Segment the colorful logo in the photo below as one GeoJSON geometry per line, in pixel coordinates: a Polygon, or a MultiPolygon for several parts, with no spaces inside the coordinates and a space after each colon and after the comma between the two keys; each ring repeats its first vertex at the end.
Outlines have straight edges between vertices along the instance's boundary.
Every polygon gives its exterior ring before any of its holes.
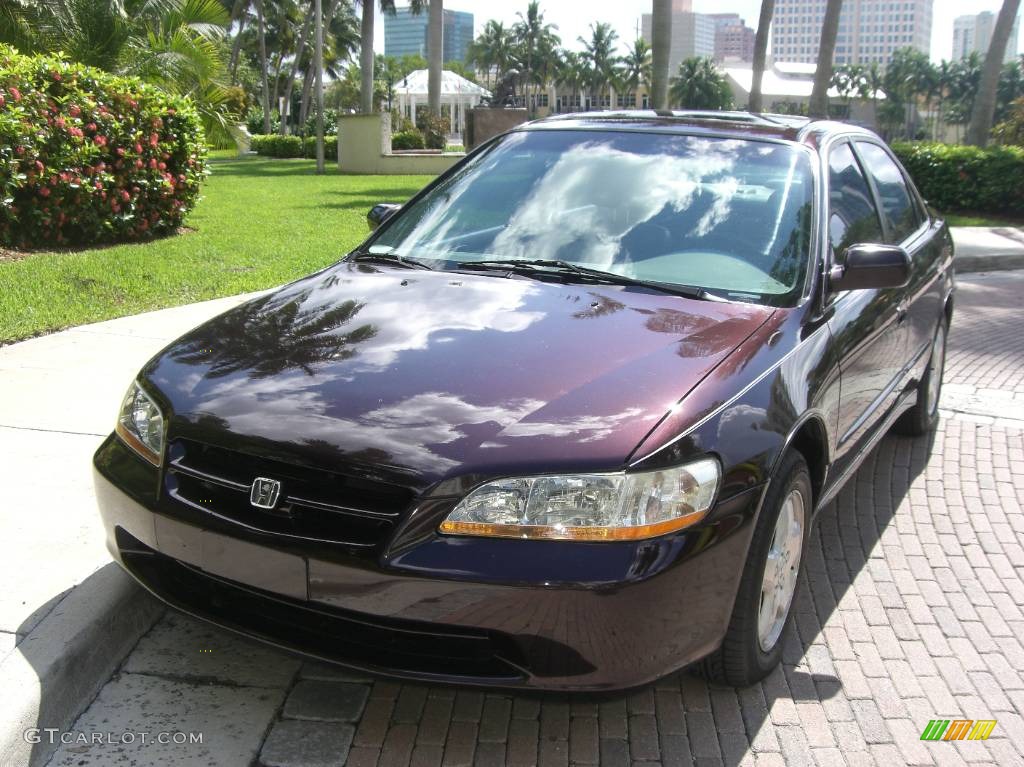
{"type": "Polygon", "coordinates": [[[921,735],[920,740],[936,741],[941,740],[947,741],[958,740],[987,740],[997,724],[997,720],[976,720],[959,719],[955,720],[930,720],[921,735]]]}

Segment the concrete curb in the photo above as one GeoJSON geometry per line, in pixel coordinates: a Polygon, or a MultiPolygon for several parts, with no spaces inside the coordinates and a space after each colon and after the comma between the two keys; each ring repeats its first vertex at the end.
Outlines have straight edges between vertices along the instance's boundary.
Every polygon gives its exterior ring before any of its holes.
{"type": "Polygon", "coordinates": [[[51,744],[43,731],[39,744],[26,742],[25,731],[34,728],[55,728],[59,731],[67,731],[145,632],[149,630],[164,611],[163,605],[138,585],[114,563],[110,563],[73,588],[0,664],[0,687],[6,692],[0,701],[0,765],[22,765],[42,767],[59,745],[59,739],[51,744]]]}
{"type": "Polygon", "coordinates": [[[964,255],[956,254],[954,260],[954,268],[957,273],[970,273],[1013,270],[1024,268],[1024,252],[1002,254],[994,253],[964,255]]]}

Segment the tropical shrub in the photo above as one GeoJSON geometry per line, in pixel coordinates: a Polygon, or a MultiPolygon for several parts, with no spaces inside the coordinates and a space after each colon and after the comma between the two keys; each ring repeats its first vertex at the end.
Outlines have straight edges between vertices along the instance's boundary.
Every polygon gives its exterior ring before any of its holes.
{"type": "MultiPolygon", "coordinates": [[[[325,160],[330,161],[337,162],[337,156],[338,144],[336,135],[326,135],[324,139],[324,148],[325,160]]],[[[306,136],[303,140],[303,150],[304,156],[308,159],[316,159],[316,135],[313,136],[306,136]]]]}
{"type": "Polygon", "coordinates": [[[200,121],[189,99],[170,95],[135,78],[122,77],[66,61],[57,56],[22,56],[7,46],[0,46],[0,243],[20,247],[78,245],[143,239],[174,231],[198,199],[205,170],[206,146],[200,121]]]}
{"type": "Polygon", "coordinates": [[[303,140],[300,136],[288,135],[268,134],[266,135],[256,135],[252,136],[251,148],[259,155],[277,158],[301,158],[303,154],[303,140]]]}
{"type": "Polygon", "coordinates": [[[447,137],[450,132],[450,121],[445,118],[434,115],[428,112],[418,117],[418,125],[421,128],[425,145],[427,149],[443,150],[447,143],[447,137]]]}
{"type": "Polygon", "coordinates": [[[1020,146],[1024,147],[1024,97],[1014,100],[1008,107],[1005,119],[993,128],[992,135],[1000,144],[1020,146]]]}
{"type": "Polygon", "coordinates": [[[420,150],[425,148],[425,142],[423,134],[415,129],[397,132],[392,135],[391,143],[393,151],[410,150],[420,150]]]}
{"type": "MultiPolygon", "coordinates": [[[[251,149],[259,155],[276,158],[299,158],[316,159],[316,136],[303,137],[291,135],[284,136],[273,134],[252,136],[251,149]]],[[[324,141],[325,159],[337,162],[337,136],[325,136],[324,141]]]]}
{"type": "Polygon", "coordinates": [[[985,149],[971,146],[923,143],[894,143],[893,149],[912,177],[924,197],[937,209],[949,211],[966,211],[990,213],[1024,213],[1024,187],[1020,184],[1024,175],[1024,149],[1011,146],[994,146],[985,149]]]}

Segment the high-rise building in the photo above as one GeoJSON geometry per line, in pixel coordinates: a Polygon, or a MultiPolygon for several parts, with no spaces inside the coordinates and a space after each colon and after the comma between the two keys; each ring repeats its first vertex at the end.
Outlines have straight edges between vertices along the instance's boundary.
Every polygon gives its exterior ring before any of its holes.
{"type": "Polygon", "coordinates": [[[718,62],[752,61],[753,57],[755,37],[755,31],[745,24],[745,20],[735,13],[719,13],[709,15],[715,24],[714,58],[718,62]]]}
{"type": "MultiPolygon", "coordinates": [[[[715,53],[715,22],[709,15],[692,13],[692,0],[672,0],[672,14],[669,61],[670,75],[674,77],[682,60],[693,57],[712,57],[715,53]]],[[[642,37],[649,45],[653,43],[653,25],[652,14],[647,13],[642,15],[642,37]]]]}
{"type": "MultiPolygon", "coordinates": [[[[399,57],[412,54],[417,54],[427,58],[427,37],[428,15],[425,11],[420,14],[413,14],[410,8],[398,8],[394,16],[387,13],[382,14],[384,19],[385,55],[399,57]]],[[[445,9],[443,19],[443,62],[456,61],[465,62],[469,47],[473,40],[474,32],[474,16],[470,13],[445,9]]]]}
{"type": "MultiPolygon", "coordinates": [[[[989,47],[998,16],[989,10],[975,15],[966,15],[957,17],[954,21],[953,42],[953,59],[957,60],[967,57],[973,52],[978,52],[984,57],[989,47]]],[[[1004,58],[1005,63],[1012,61],[1017,57],[1019,17],[1014,21],[1004,58]]]]}
{"type": "MultiPolygon", "coordinates": [[[[910,46],[927,54],[930,50],[934,0],[844,0],[834,56],[834,64],[867,64],[874,62],[884,65],[889,62],[895,50],[910,46]]],[[[816,63],[821,32],[827,0],[777,0],[771,31],[771,48],[774,59],[786,62],[816,63]]]]}

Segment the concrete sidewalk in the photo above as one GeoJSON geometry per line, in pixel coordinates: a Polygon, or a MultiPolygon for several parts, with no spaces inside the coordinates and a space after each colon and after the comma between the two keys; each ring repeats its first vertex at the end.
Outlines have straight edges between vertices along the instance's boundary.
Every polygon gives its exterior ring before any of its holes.
{"type": "Polygon", "coordinates": [[[950,227],[955,247],[955,269],[960,273],[1009,270],[1024,268],[1024,228],[1008,227],[950,227]]]}
{"type": "Polygon", "coordinates": [[[20,691],[0,701],[0,764],[26,764],[25,744],[10,739],[26,726],[69,726],[138,638],[161,612],[133,583],[110,563],[94,501],[91,474],[91,454],[112,429],[119,404],[133,376],[150,357],[186,330],[250,297],[242,295],[83,326],[0,348],[0,486],[4,492],[5,512],[0,518],[0,661],[0,689],[20,691]],[[43,699],[62,704],[56,709],[39,706],[43,699]],[[82,590],[76,587],[91,580],[93,585],[82,590]],[[134,615],[123,615],[130,604],[134,615]],[[120,644],[109,644],[116,635],[120,644]]]}

